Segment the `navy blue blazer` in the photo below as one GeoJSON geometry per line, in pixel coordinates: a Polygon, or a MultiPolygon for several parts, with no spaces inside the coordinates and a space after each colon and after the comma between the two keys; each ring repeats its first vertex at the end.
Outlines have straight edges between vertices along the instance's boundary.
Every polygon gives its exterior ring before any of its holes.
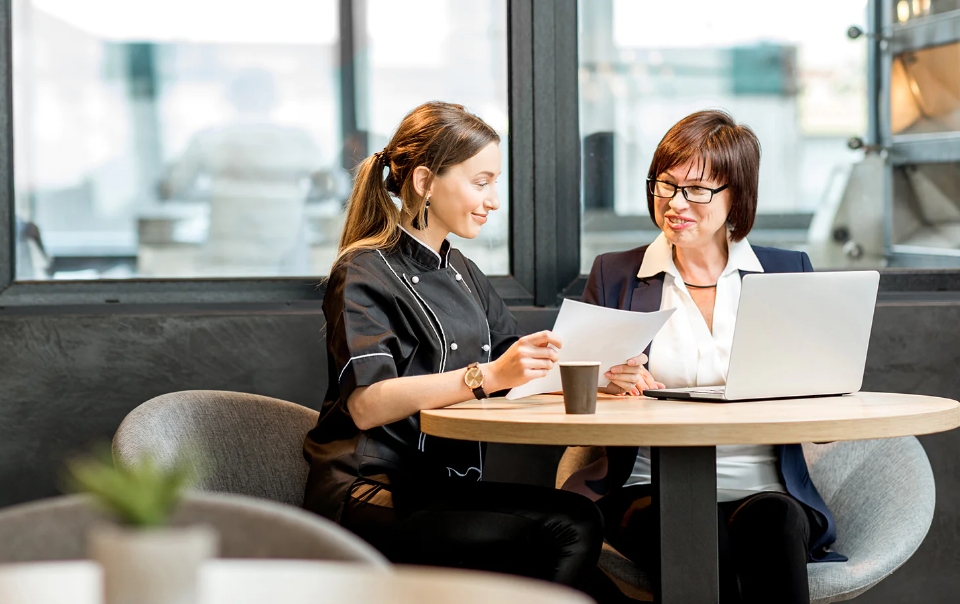
{"type": "MultiPolygon", "coordinates": [[[[588,303],[626,310],[653,312],[660,309],[664,279],[664,273],[645,279],[636,277],[648,246],[644,246],[629,251],[604,254],[597,257],[591,270],[582,300],[588,303]]],[[[833,516],[818,492],[809,475],[802,448],[799,444],[777,445],[780,474],[787,492],[803,504],[817,512],[821,521],[820,534],[812,543],[810,555],[812,561],[846,561],[845,556],[826,550],[836,539],[836,529],[833,516]]],[[[595,480],[585,480],[586,487],[600,496],[623,486],[631,475],[638,452],[638,447],[607,447],[605,475],[595,480]]],[[[765,272],[773,273],[814,271],[806,253],[757,246],[753,250],[765,272]]],[[[817,535],[817,527],[811,527],[813,535],[817,535]]]]}

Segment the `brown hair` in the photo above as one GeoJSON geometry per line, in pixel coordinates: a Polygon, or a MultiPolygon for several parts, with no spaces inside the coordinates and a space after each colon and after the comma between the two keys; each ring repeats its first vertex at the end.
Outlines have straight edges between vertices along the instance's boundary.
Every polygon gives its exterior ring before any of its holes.
{"type": "MultiPolygon", "coordinates": [[[[666,133],[655,151],[648,173],[648,178],[655,178],[672,168],[682,165],[693,159],[700,168],[700,178],[704,177],[709,165],[710,173],[705,176],[727,185],[731,199],[731,208],[727,221],[732,241],[739,241],[746,237],[754,223],[757,207],[759,168],[761,150],[758,138],[748,126],[737,124],[730,114],[719,110],[708,110],[691,114],[677,123],[666,133]]],[[[647,187],[648,210],[655,223],[654,197],[647,187]]]]}
{"type": "Polygon", "coordinates": [[[425,224],[425,199],[416,192],[412,176],[418,166],[426,166],[433,176],[442,175],[447,168],[470,159],[492,142],[500,142],[497,132],[478,117],[470,113],[461,105],[434,101],[420,105],[404,118],[386,147],[359,164],[348,204],[347,214],[334,267],[349,253],[356,250],[393,247],[399,239],[399,226],[403,217],[415,217],[415,223],[425,224]],[[390,195],[398,197],[402,203],[399,209],[390,195]],[[387,177],[383,176],[384,168],[389,170],[387,177]]]}

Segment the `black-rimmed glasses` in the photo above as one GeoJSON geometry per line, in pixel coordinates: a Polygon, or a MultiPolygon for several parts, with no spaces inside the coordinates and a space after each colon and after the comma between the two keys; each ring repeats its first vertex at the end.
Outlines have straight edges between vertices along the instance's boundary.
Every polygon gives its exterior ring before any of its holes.
{"type": "Polygon", "coordinates": [[[682,191],[683,196],[688,202],[700,204],[706,204],[711,202],[714,195],[728,188],[727,184],[721,186],[713,189],[706,187],[695,185],[679,186],[673,183],[647,178],[646,181],[649,192],[656,197],[672,199],[676,195],[678,190],[682,191]]]}

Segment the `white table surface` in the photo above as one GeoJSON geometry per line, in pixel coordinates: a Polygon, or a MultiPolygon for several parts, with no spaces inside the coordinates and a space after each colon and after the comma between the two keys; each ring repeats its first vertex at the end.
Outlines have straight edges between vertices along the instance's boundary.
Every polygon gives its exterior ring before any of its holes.
{"type": "MultiPolygon", "coordinates": [[[[199,604],[359,604],[363,603],[390,604],[590,604],[592,600],[580,592],[553,584],[493,573],[407,566],[379,569],[353,563],[287,560],[215,560],[205,564],[200,572],[199,604]]],[[[0,565],[0,601],[4,604],[102,604],[102,570],[96,563],[89,561],[66,561],[0,565]]]]}

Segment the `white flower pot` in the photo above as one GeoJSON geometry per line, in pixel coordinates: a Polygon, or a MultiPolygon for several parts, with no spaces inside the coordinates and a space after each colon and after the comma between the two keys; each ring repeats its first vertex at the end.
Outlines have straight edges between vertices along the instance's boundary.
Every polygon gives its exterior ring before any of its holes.
{"type": "Polygon", "coordinates": [[[133,528],[110,525],[101,525],[92,530],[88,536],[89,557],[102,566],[104,574],[104,604],[197,604],[199,566],[205,561],[217,556],[219,542],[218,535],[212,527],[200,525],[185,527],[133,528]]]}

